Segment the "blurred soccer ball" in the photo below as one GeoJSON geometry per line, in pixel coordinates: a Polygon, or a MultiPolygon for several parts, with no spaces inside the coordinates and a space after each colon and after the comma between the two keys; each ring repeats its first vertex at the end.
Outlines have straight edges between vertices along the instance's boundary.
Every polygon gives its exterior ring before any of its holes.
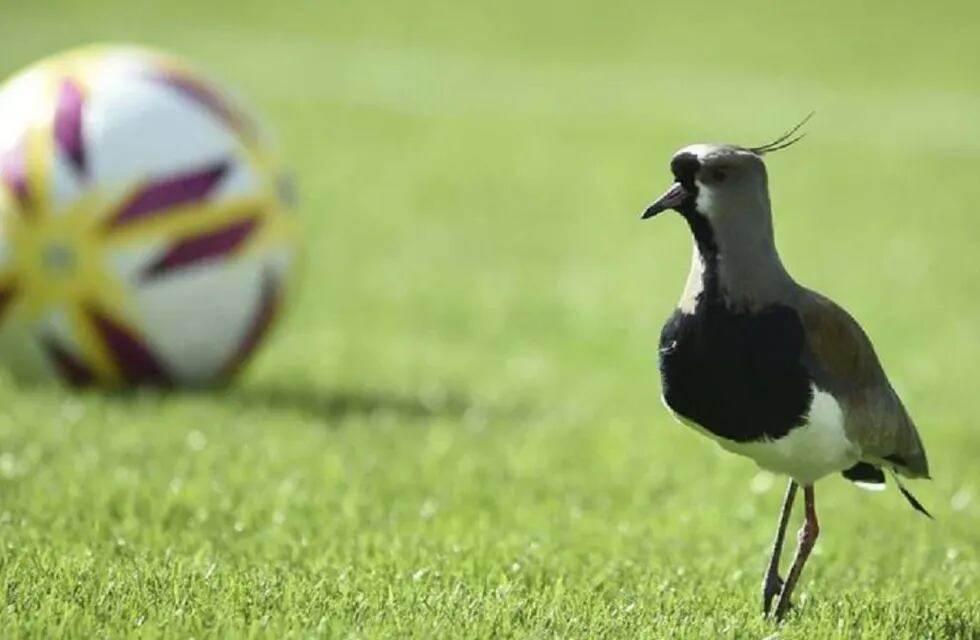
{"type": "Polygon", "coordinates": [[[58,378],[73,386],[196,385],[229,379],[242,367],[278,316],[294,268],[296,236],[277,159],[255,118],[224,92],[176,60],[163,54],[132,48],[91,48],[68,53],[27,68],[0,88],[0,363],[23,380],[58,378]]]}

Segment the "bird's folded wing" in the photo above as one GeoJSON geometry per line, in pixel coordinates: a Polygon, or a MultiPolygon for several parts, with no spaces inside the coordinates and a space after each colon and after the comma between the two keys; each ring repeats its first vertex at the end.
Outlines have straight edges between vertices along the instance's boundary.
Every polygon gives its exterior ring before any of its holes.
{"type": "Polygon", "coordinates": [[[886,376],[870,340],[857,322],[842,308],[830,300],[814,292],[809,292],[797,308],[804,327],[807,346],[804,357],[804,363],[814,383],[823,390],[832,394],[840,404],[845,418],[845,428],[849,437],[859,445],[869,460],[886,461],[902,473],[912,476],[928,476],[928,470],[924,450],[914,424],[886,376]]]}
{"type": "Polygon", "coordinates": [[[807,343],[806,364],[814,381],[819,387],[836,395],[843,396],[871,387],[878,386],[886,378],[870,340],[855,320],[843,309],[827,298],[812,292],[798,310],[802,319],[807,343]]]}

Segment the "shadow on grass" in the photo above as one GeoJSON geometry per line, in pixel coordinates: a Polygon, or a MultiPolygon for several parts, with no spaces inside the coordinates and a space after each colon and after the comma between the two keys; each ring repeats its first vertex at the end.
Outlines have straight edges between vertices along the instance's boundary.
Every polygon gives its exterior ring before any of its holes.
{"type": "Polygon", "coordinates": [[[365,389],[327,389],[308,384],[295,384],[257,385],[253,384],[229,388],[209,393],[220,393],[229,401],[241,407],[279,411],[294,411],[311,418],[336,421],[352,417],[379,417],[388,415],[402,419],[422,420],[436,418],[462,418],[474,413],[484,413],[484,408],[477,405],[467,395],[455,390],[442,390],[432,393],[411,393],[365,389]]]}
{"type": "Polygon", "coordinates": [[[426,420],[440,418],[481,421],[493,418],[515,418],[529,414],[528,407],[522,405],[498,406],[475,400],[469,393],[446,387],[397,390],[362,388],[328,388],[308,381],[296,380],[271,383],[234,383],[194,388],[179,388],[152,386],[110,389],[87,388],[74,390],[52,383],[35,383],[15,382],[10,386],[21,394],[38,394],[39,398],[53,395],[63,398],[70,396],[80,399],[100,398],[111,403],[138,405],[160,405],[185,400],[209,402],[247,410],[299,413],[307,418],[335,422],[354,417],[371,418],[391,417],[403,420],[426,420]]]}

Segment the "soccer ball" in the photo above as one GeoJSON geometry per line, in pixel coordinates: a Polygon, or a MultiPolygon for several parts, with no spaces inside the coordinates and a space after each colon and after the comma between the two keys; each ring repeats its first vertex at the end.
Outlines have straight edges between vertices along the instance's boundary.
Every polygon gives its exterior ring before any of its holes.
{"type": "Polygon", "coordinates": [[[72,386],[201,385],[229,380],[247,361],[279,315],[295,270],[297,237],[294,218],[288,210],[289,192],[273,149],[254,116],[218,87],[170,56],[135,48],[98,47],[74,51],[39,63],[19,73],[0,88],[0,363],[21,380],[59,379],[72,386]]]}

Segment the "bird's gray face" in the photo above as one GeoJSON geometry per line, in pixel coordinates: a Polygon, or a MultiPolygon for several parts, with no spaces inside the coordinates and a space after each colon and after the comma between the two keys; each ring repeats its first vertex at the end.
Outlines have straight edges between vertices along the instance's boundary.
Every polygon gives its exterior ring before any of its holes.
{"type": "Polygon", "coordinates": [[[642,215],[642,219],[647,219],[671,208],[688,218],[696,212],[709,219],[716,218],[726,201],[737,201],[765,189],[765,169],[760,157],[751,151],[737,147],[725,145],[696,144],[681,149],[672,157],[671,166],[674,182],[666,192],[649,206],[642,215]]]}

